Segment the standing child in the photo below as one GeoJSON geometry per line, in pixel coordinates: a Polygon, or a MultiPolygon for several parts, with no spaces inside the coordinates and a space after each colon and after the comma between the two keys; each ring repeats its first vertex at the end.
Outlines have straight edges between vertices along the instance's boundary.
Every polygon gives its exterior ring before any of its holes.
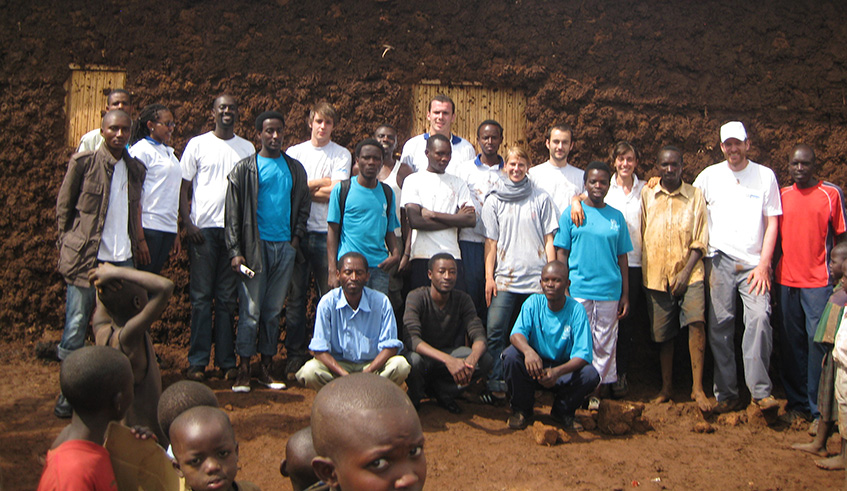
{"type": "Polygon", "coordinates": [[[127,358],[115,350],[99,346],[90,346],[74,351],[66,357],[61,367],[60,382],[62,393],[73,408],[72,422],[61,431],[48,452],[45,467],[38,487],[39,491],[66,489],[81,490],[117,490],[117,483],[109,455],[103,445],[107,428],[111,421],[119,421],[124,417],[133,400],[132,369],[127,358]]]}
{"type": "Polygon", "coordinates": [[[106,262],[89,272],[89,280],[97,290],[97,307],[92,322],[96,345],[113,347],[126,355],[132,365],[134,392],[134,401],[124,421],[129,426],[139,425],[151,429],[164,449],[168,447],[168,439],[159,426],[157,408],[162,389],[160,372],[148,331],[150,327],[161,315],[172,293],[174,285],[170,280],[154,274],[129,268],[116,267],[106,262]]]}

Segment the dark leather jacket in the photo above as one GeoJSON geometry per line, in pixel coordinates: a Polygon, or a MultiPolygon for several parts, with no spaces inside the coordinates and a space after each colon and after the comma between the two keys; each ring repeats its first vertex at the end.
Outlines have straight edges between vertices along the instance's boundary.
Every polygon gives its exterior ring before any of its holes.
{"type": "MultiPolygon", "coordinates": [[[[262,271],[262,254],[256,214],[258,194],[258,177],[256,153],[237,163],[229,175],[225,206],[225,240],[230,259],[237,256],[244,256],[247,267],[258,273],[262,271]]],[[[292,238],[296,237],[303,238],[306,232],[306,223],[310,213],[311,203],[305,170],[300,162],[282,152],[292,177],[291,204],[291,220],[290,225],[292,238]]]]}
{"type": "MultiPolygon", "coordinates": [[[[58,248],[59,252],[58,272],[62,275],[67,283],[82,287],[89,287],[88,271],[95,266],[108,207],[113,173],[117,162],[104,143],[95,151],[87,151],[75,154],[70,159],[66,175],[60,189],[57,201],[58,248]]],[[[128,231],[134,257],[138,248],[141,214],[141,194],[146,172],[144,165],[133,157],[124,149],[122,157],[127,167],[129,216],[128,231]]]]}

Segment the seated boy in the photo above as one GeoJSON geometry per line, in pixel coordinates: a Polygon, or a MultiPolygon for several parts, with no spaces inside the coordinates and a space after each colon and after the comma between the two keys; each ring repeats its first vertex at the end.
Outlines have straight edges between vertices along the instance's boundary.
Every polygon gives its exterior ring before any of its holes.
{"type": "Polygon", "coordinates": [[[280,474],[290,479],[293,491],[303,491],[307,489],[313,490],[312,486],[320,482],[312,467],[312,460],[317,456],[312,442],[311,427],[306,427],[294,433],[287,442],[285,452],[285,457],[280,465],[280,474]]]}
{"type": "Polygon", "coordinates": [[[370,373],[355,373],[333,380],[317,393],[312,407],[311,424],[314,447],[318,455],[312,462],[316,474],[329,488],[347,491],[367,491],[379,489],[422,489],[426,479],[426,460],[423,447],[424,437],[416,410],[401,388],[384,378],[370,373]]]}
{"type": "Polygon", "coordinates": [[[63,429],[48,451],[45,467],[38,487],[39,491],[62,489],[87,490],[117,490],[117,483],[109,455],[103,445],[108,425],[111,421],[119,421],[124,417],[133,401],[132,368],[127,358],[113,349],[99,346],[89,346],[77,350],[68,355],[62,363],[60,374],[60,385],[63,394],[74,410],[71,423],[63,429]]]}
{"type": "Polygon", "coordinates": [[[182,413],[171,423],[169,435],[172,443],[174,456],[174,467],[180,477],[184,479],[185,489],[196,491],[214,490],[219,491],[259,491],[258,486],[248,482],[235,483],[235,479],[238,469],[238,444],[228,416],[218,408],[206,406],[197,406],[182,413]]]}
{"type": "Polygon", "coordinates": [[[168,440],[158,424],[157,408],[162,389],[160,372],[148,331],[149,327],[160,317],[172,293],[174,285],[169,279],[150,273],[128,268],[116,267],[106,262],[89,272],[89,280],[97,291],[97,307],[92,320],[92,326],[97,346],[110,346],[125,354],[132,366],[134,387],[134,402],[126,416],[125,423],[129,426],[139,425],[151,429],[164,449],[168,447],[168,440]]]}
{"type": "MultiPolygon", "coordinates": [[[[194,407],[201,406],[219,407],[218,401],[213,391],[207,386],[199,382],[187,380],[183,380],[173,384],[162,392],[158,405],[158,419],[160,427],[164,435],[168,435],[171,424],[182,413],[194,407]]],[[[173,457],[172,449],[168,447],[168,456],[173,457]]]]}

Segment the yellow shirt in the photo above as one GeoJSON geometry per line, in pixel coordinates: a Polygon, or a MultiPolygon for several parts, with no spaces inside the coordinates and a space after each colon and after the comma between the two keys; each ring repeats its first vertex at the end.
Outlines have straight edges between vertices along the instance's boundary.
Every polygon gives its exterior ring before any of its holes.
{"type": "MultiPolygon", "coordinates": [[[[675,276],[685,267],[691,250],[698,249],[705,255],[708,243],[708,230],[706,204],[701,191],[690,184],[683,183],[676,191],[668,192],[660,184],[651,189],[645,185],[642,191],[641,218],[642,238],[642,258],[643,282],[645,287],[653,290],[666,291],[675,276]]],[[[689,280],[689,284],[704,281],[704,269],[702,259],[696,263],[689,280]]]]}

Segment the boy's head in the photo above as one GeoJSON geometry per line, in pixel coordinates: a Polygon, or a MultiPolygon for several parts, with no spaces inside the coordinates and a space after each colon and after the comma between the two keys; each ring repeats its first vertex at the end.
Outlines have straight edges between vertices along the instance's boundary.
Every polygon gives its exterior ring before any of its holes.
{"type": "Polygon", "coordinates": [[[173,384],[163,391],[160,397],[158,405],[158,420],[164,435],[169,435],[169,429],[175,419],[184,412],[194,407],[201,406],[218,407],[218,401],[213,391],[207,386],[199,382],[184,380],[173,384]]]}
{"type": "Polygon", "coordinates": [[[129,359],[122,353],[114,348],[103,346],[89,346],[73,351],[62,363],[60,373],[60,385],[62,393],[73,408],[75,413],[86,415],[102,414],[110,420],[121,420],[133,402],[133,374],[129,359]]]}
{"type": "Polygon", "coordinates": [[[134,282],[120,280],[117,285],[112,285],[111,282],[101,285],[97,290],[99,299],[113,320],[121,326],[129,319],[141,312],[148,302],[148,295],[146,290],[140,285],[134,282]]]}
{"type": "Polygon", "coordinates": [[[319,480],[312,467],[312,460],[317,456],[312,442],[311,427],[306,427],[293,434],[289,439],[286,445],[285,453],[285,457],[280,465],[280,471],[281,475],[290,479],[294,491],[301,491],[318,482],[319,480]]]}
{"type": "Polygon", "coordinates": [[[844,275],[845,271],[844,263],[847,259],[847,242],[842,242],[835,245],[831,251],[830,256],[830,261],[829,265],[833,283],[838,283],[844,275]]]}
{"type": "Polygon", "coordinates": [[[311,419],[313,443],[318,456],[313,461],[313,467],[319,478],[334,488],[340,488],[346,491],[402,489],[422,489],[426,478],[426,460],[423,450],[424,438],[417,413],[405,393],[396,385],[387,379],[371,373],[354,373],[334,380],[318,392],[313,405],[311,419]]]}
{"type": "Polygon", "coordinates": [[[185,478],[186,487],[194,491],[217,490],[225,491],[231,489],[237,473],[238,455],[238,445],[228,416],[218,408],[206,406],[197,406],[184,412],[177,417],[170,426],[170,439],[175,460],[174,465],[178,475],[185,478]]]}

